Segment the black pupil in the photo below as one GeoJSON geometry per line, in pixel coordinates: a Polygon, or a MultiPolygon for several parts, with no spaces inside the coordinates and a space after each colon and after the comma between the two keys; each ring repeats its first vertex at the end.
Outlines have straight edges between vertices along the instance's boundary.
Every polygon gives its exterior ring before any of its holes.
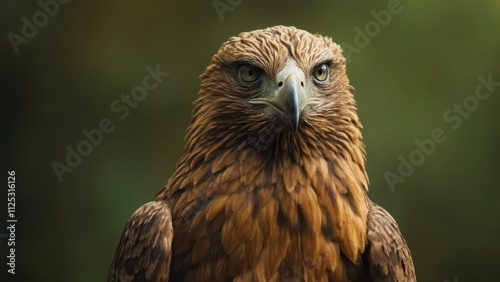
{"type": "Polygon", "coordinates": [[[251,76],[253,76],[254,75],[254,71],[251,69],[248,70],[248,75],[251,76]]]}
{"type": "Polygon", "coordinates": [[[323,75],[324,70],[324,66],[320,66],[322,67],[318,68],[318,75],[321,76],[323,75]]]}

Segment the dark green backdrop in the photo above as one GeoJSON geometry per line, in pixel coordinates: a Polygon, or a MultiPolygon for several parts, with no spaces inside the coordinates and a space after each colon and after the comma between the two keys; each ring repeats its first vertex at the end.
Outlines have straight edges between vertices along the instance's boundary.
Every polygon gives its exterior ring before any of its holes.
{"type": "MultiPolygon", "coordinates": [[[[1,71],[3,116],[2,164],[6,184],[8,169],[16,169],[16,228],[16,281],[103,281],[125,223],[135,209],[153,198],[168,180],[182,151],[184,134],[200,82],[198,78],[222,42],[241,32],[278,24],[290,25],[331,36],[349,51],[348,73],[356,93],[368,154],[368,171],[371,183],[370,195],[396,218],[411,248],[419,281],[492,281],[498,276],[500,225],[499,157],[499,125],[500,87],[480,88],[481,100],[475,96],[480,77],[500,82],[500,1],[372,1],[368,4],[357,1],[267,1],[231,0],[208,1],[81,1],[73,0],[68,3],[48,6],[49,16],[36,1],[3,1],[1,16],[1,71]],[[91,131],[108,117],[114,127],[71,172],[64,173],[60,183],[52,166],[53,162],[65,163],[68,146],[74,149],[85,139],[82,130],[91,131]],[[156,67],[170,74],[121,120],[110,104],[142,83],[147,66],[156,67]],[[403,176],[397,171],[402,158],[420,164],[403,176]],[[433,147],[425,140],[433,137],[433,130],[441,130],[447,139],[433,147]],[[23,37],[23,19],[40,26],[37,32],[24,28],[30,38],[23,37]],[[392,190],[384,177],[388,172],[401,177],[392,190]],[[427,143],[427,152],[421,152],[415,141],[427,143]]],[[[7,277],[6,256],[6,239],[1,237],[1,277],[7,277]]],[[[6,234],[6,220],[2,219],[0,234],[6,234]]],[[[6,199],[6,187],[0,198],[6,199]]]]}

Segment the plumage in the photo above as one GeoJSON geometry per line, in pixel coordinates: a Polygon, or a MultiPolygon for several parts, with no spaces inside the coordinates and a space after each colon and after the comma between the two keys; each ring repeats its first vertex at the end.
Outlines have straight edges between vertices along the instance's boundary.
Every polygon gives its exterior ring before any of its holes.
{"type": "Polygon", "coordinates": [[[173,175],[153,201],[138,209],[127,223],[110,270],[109,281],[416,281],[411,255],[395,221],[386,211],[372,202],[367,196],[368,182],[365,166],[365,149],[352,88],[346,75],[345,62],[340,46],[328,38],[291,27],[277,26],[270,28],[242,33],[223,44],[201,77],[202,83],[194,107],[192,120],[187,130],[184,152],[173,175]]]}

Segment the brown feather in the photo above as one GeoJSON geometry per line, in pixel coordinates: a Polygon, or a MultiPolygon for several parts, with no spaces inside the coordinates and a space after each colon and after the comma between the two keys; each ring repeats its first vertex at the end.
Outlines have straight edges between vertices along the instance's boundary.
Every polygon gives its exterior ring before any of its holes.
{"type": "MultiPolygon", "coordinates": [[[[262,30],[242,33],[223,44],[201,77],[202,83],[194,107],[192,121],[187,130],[184,152],[174,174],[165,187],[156,197],[156,201],[165,201],[172,211],[172,222],[175,233],[172,244],[171,281],[415,281],[413,266],[408,249],[393,219],[384,211],[373,205],[367,197],[368,183],[365,167],[365,151],[352,87],[347,77],[341,48],[329,38],[311,34],[293,27],[276,26],[262,30]],[[291,58],[309,80],[317,64],[328,62],[330,67],[328,84],[309,84],[307,92],[322,102],[303,109],[296,132],[267,109],[256,107],[247,101],[264,95],[266,89],[242,84],[236,78],[238,65],[244,63],[259,67],[267,78],[274,78],[291,58]]],[[[131,226],[131,221],[124,231],[151,233],[151,231],[131,226]]],[[[157,241],[142,245],[147,249],[159,245],[157,241]]],[[[159,225],[150,230],[164,234],[159,225]]],[[[117,255],[121,260],[124,254],[120,246],[117,255]]],[[[149,269],[158,268],[154,263],[149,269]]],[[[135,252],[139,257],[144,252],[135,252]]]]}
{"type": "Polygon", "coordinates": [[[415,271],[413,266],[413,262],[410,251],[403,237],[400,232],[396,222],[392,216],[381,207],[370,201],[370,214],[368,218],[368,237],[369,243],[366,251],[364,255],[366,259],[370,261],[369,266],[374,282],[393,281],[403,282],[412,281],[416,281],[415,271]]]}
{"type": "Polygon", "coordinates": [[[170,211],[163,202],[150,202],[137,209],[128,222],[119,244],[109,272],[108,281],[168,281],[169,277],[171,256],[171,245],[173,237],[172,220],[170,211]]]}

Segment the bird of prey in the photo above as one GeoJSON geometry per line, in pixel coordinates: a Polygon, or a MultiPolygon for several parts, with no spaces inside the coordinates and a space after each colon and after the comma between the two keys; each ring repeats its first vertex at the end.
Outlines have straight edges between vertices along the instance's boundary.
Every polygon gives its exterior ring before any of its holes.
{"type": "Polygon", "coordinates": [[[152,202],[146,203],[133,214],[126,225],[114,257],[108,277],[109,281],[417,281],[410,251],[395,221],[388,212],[371,201],[367,195],[369,183],[365,166],[365,149],[352,88],[346,74],[346,61],[339,46],[329,38],[292,27],[276,26],[244,33],[229,39],[212,58],[211,63],[200,77],[202,81],[186,134],[184,152],[173,175],[152,202]]]}

